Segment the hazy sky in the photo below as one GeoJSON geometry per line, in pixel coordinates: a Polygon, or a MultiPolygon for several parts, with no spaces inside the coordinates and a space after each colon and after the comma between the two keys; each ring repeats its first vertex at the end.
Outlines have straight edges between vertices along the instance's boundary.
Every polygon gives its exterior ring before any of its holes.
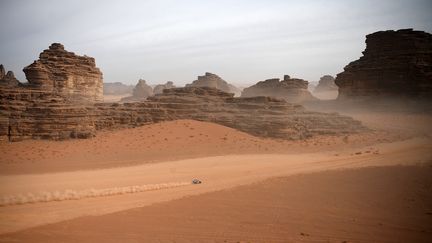
{"type": "Polygon", "coordinates": [[[40,52],[54,42],[64,43],[66,49],[81,55],[85,54],[96,58],[96,63],[104,75],[104,82],[121,82],[135,84],[140,77],[152,84],[161,83],[170,80],[179,85],[191,82],[206,71],[216,73],[229,82],[239,85],[245,85],[273,77],[281,77],[285,74],[315,82],[324,74],[334,75],[342,71],[344,66],[360,56],[365,47],[365,35],[380,30],[410,28],[432,32],[432,0],[375,0],[371,1],[327,0],[318,1],[260,0],[220,0],[134,1],[126,0],[112,1],[104,0],[98,1],[84,0],[80,1],[42,0],[0,0],[0,63],[4,64],[7,70],[12,70],[21,81],[25,80],[22,68],[37,59],[40,52]]]}

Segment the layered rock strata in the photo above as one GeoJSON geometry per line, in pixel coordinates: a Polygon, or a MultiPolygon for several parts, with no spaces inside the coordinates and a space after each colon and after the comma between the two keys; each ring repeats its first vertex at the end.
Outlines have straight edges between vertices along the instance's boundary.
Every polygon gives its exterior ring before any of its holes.
{"type": "Polygon", "coordinates": [[[292,78],[291,79],[289,75],[285,75],[283,80],[276,78],[258,82],[258,83],[250,87],[244,89],[240,97],[245,97],[266,96],[280,98],[285,100],[291,103],[299,103],[307,101],[311,101],[316,99],[312,95],[308,90],[308,82],[302,79],[292,78]]]}
{"type": "Polygon", "coordinates": [[[335,82],[339,89],[339,99],[349,99],[385,97],[389,98],[407,96],[405,97],[428,98],[432,97],[432,35],[422,31],[415,31],[411,29],[403,29],[395,31],[391,30],[387,31],[380,31],[366,36],[366,48],[363,52],[363,56],[359,59],[350,63],[345,67],[343,72],[337,75],[335,82]]]}
{"type": "Polygon", "coordinates": [[[2,89],[0,97],[1,104],[0,121],[0,136],[11,141],[15,141],[29,138],[38,139],[50,139],[85,138],[94,136],[97,130],[108,130],[134,127],[162,121],[181,119],[189,119],[212,122],[227,126],[258,136],[285,139],[301,139],[323,134],[345,134],[361,131],[365,129],[360,122],[356,121],[349,117],[333,114],[306,111],[302,106],[290,104],[283,100],[267,97],[234,98],[232,94],[223,92],[214,88],[198,87],[165,89],[163,94],[150,97],[145,102],[80,104],[67,101],[62,96],[54,95],[45,91],[33,90],[2,89]]]}
{"type": "Polygon", "coordinates": [[[72,100],[83,102],[95,102],[103,100],[103,84],[102,73],[96,66],[94,58],[86,56],[79,56],[65,50],[63,45],[58,43],[53,43],[50,47],[39,54],[39,59],[23,69],[24,72],[31,88],[52,92],[72,100]]]}

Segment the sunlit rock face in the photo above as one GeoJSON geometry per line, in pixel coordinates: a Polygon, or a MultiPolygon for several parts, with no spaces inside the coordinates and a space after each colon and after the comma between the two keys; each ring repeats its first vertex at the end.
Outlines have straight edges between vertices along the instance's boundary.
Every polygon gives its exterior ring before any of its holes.
{"type": "Polygon", "coordinates": [[[363,52],[363,56],[359,59],[350,63],[344,68],[344,72],[337,75],[335,82],[339,89],[339,99],[375,97],[408,97],[423,98],[432,97],[432,35],[422,31],[415,31],[411,29],[394,30],[376,32],[366,36],[366,48],[363,52]]]}
{"type": "Polygon", "coordinates": [[[298,103],[315,100],[315,99],[308,90],[308,82],[302,79],[292,78],[288,75],[285,75],[283,80],[276,78],[258,82],[258,83],[250,87],[244,89],[240,97],[266,96],[280,98],[285,100],[291,103],[298,103]]]}
{"type": "Polygon", "coordinates": [[[53,43],[50,47],[39,54],[39,59],[23,69],[30,86],[37,89],[49,91],[69,99],[82,102],[94,102],[103,100],[103,82],[102,73],[96,66],[94,58],[86,56],[79,56],[65,50],[63,45],[58,43],[53,43]]]}

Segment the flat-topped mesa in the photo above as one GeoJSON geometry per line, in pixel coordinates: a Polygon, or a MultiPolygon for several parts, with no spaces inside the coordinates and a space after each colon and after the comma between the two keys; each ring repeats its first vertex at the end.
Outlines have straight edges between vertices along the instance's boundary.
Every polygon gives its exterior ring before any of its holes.
{"type": "Polygon", "coordinates": [[[11,71],[6,72],[5,69],[1,63],[0,65],[0,86],[11,87],[17,87],[19,84],[19,82],[15,77],[14,73],[11,71]]]}
{"type": "Polygon", "coordinates": [[[292,103],[298,103],[315,100],[315,99],[308,90],[308,82],[302,79],[292,78],[291,79],[289,75],[285,75],[282,81],[278,78],[268,79],[264,81],[261,81],[254,85],[244,89],[240,97],[268,96],[273,97],[280,98],[292,103]]]}
{"type": "Polygon", "coordinates": [[[97,102],[103,100],[103,86],[102,73],[96,66],[94,58],[86,56],[79,56],[65,50],[63,45],[58,43],[53,43],[50,47],[39,54],[39,59],[23,69],[30,86],[37,89],[48,91],[58,94],[73,101],[97,102]]]}
{"type": "Polygon", "coordinates": [[[231,85],[227,82],[217,75],[212,73],[206,72],[204,76],[198,76],[198,79],[194,81],[190,84],[186,84],[186,87],[206,87],[215,88],[223,91],[229,93],[235,93],[236,89],[233,85],[231,85]]]}
{"type": "Polygon", "coordinates": [[[432,97],[432,35],[422,31],[415,31],[410,29],[395,30],[375,32],[366,36],[366,48],[363,52],[363,56],[347,65],[342,73],[338,74],[335,81],[336,85],[339,86],[339,95],[338,99],[343,99],[347,98],[351,99],[376,98],[396,98],[401,97],[424,98],[428,98],[432,97]]]}
{"type": "Polygon", "coordinates": [[[156,94],[160,94],[164,92],[162,91],[166,89],[176,88],[176,87],[172,81],[169,81],[164,84],[160,84],[155,86],[153,90],[153,92],[156,96],[156,94]]]}
{"type": "Polygon", "coordinates": [[[325,75],[320,78],[320,79],[317,86],[315,87],[314,92],[321,92],[332,91],[336,91],[338,90],[338,86],[335,84],[334,80],[335,80],[333,76],[329,75],[325,75]]]}

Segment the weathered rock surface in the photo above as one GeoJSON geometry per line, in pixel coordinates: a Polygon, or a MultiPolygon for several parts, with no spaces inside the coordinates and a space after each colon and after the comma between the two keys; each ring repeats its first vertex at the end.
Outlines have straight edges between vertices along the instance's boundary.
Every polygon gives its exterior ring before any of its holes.
{"type": "Polygon", "coordinates": [[[4,66],[0,64],[0,85],[3,86],[15,87],[19,85],[19,82],[15,77],[14,73],[11,71],[6,72],[4,66]]]}
{"type": "Polygon", "coordinates": [[[206,72],[204,76],[198,76],[198,79],[194,81],[190,84],[186,84],[186,87],[206,87],[215,88],[223,91],[229,93],[234,93],[238,92],[237,88],[235,86],[228,83],[220,77],[218,75],[207,72],[206,72]]]}
{"type": "Polygon", "coordinates": [[[49,48],[41,53],[38,60],[23,69],[29,84],[32,88],[41,90],[53,92],[69,99],[80,101],[94,102],[103,100],[103,85],[102,74],[96,66],[94,58],[85,56],[79,56],[65,50],[63,45],[54,42],[49,48]]]}
{"type": "Polygon", "coordinates": [[[241,97],[245,97],[266,96],[280,98],[285,100],[291,103],[299,103],[307,101],[311,101],[316,99],[312,95],[308,90],[308,82],[302,79],[292,78],[291,79],[289,75],[285,75],[282,81],[277,78],[261,81],[254,85],[243,90],[241,97]]]}
{"type": "Polygon", "coordinates": [[[321,92],[334,91],[338,91],[338,85],[337,87],[334,81],[335,80],[333,76],[329,75],[325,75],[320,78],[320,79],[317,86],[315,87],[314,92],[321,92]]]}
{"type": "Polygon", "coordinates": [[[140,79],[137,84],[134,88],[132,92],[132,96],[126,97],[121,99],[122,103],[123,102],[142,101],[153,95],[153,89],[151,86],[147,85],[145,80],[141,79],[140,79]]]}
{"type": "MultiPolygon", "coordinates": [[[[287,139],[301,139],[323,134],[341,134],[357,132],[365,129],[360,123],[349,117],[333,114],[306,111],[302,106],[290,104],[283,100],[269,97],[234,98],[232,93],[224,92],[216,88],[202,87],[191,87],[164,89],[162,94],[151,96],[151,88],[142,79],[134,89],[134,96],[148,98],[139,102],[123,103],[105,103],[97,102],[102,91],[102,75],[94,64],[94,58],[80,57],[65,51],[60,44],[53,44],[50,48],[42,53],[39,60],[24,69],[29,80],[29,84],[20,84],[16,86],[0,85],[0,139],[15,141],[25,139],[52,139],[57,140],[73,138],[86,138],[94,136],[98,130],[115,129],[138,126],[163,121],[179,119],[191,119],[217,123],[258,136],[287,139]]],[[[307,88],[307,81],[286,79],[290,86],[298,86],[302,89],[307,88]]],[[[0,70],[3,79],[7,74],[0,70]]]]}
{"type": "Polygon", "coordinates": [[[164,93],[163,92],[164,89],[169,89],[177,87],[173,84],[173,82],[171,81],[169,81],[165,84],[161,84],[157,85],[154,87],[153,92],[155,95],[158,94],[164,93]]]}
{"type": "Polygon", "coordinates": [[[132,94],[134,87],[133,85],[127,85],[120,82],[115,82],[113,83],[104,83],[103,86],[103,94],[106,95],[117,95],[132,94]]]}
{"type": "Polygon", "coordinates": [[[366,48],[361,58],[352,62],[345,67],[343,72],[337,75],[335,82],[339,89],[339,95],[338,99],[350,98],[381,97],[400,97],[402,96],[420,98],[428,98],[432,97],[432,35],[422,31],[415,31],[411,29],[404,29],[395,31],[391,30],[387,31],[380,31],[366,36],[366,48]]]}
{"type": "Polygon", "coordinates": [[[343,134],[361,131],[365,129],[360,122],[356,121],[349,117],[333,114],[306,111],[302,106],[290,104],[283,100],[267,97],[234,98],[233,94],[223,92],[214,88],[199,87],[165,89],[163,93],[155,96],[149,97],[147,101],[128,103],[109,103],[81,104],[68,101],[62,96],[54,95],[49,92],[24,88],[20,90],[3,88],[0,97],[1,104],[0,115],[0,137],[14,141],[30,138],[37,139],[49,139],[86,138],[95,135],[96,130],[115,129],[139,126],[167,120],[188,119],[218,123],[227,126],[258,136],[285,139],[301,139],[323,134],[343,134]]]}

